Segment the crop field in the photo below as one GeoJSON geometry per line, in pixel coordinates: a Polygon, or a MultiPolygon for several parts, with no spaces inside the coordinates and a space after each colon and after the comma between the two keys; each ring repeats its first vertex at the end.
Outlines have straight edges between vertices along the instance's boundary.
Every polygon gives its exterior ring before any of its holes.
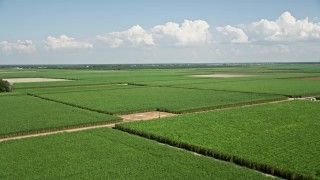
{"type": "Polygon", "coordinates": [[[67,82],[63,81],[59,82],[51,82],[19,83],[14,84],[15,89],[29,88],[52,87],[75,86],[100,84],[136,83],[140,84],[161,85],[173,85],[176,83],[184,83],[188,84],[193,83],[222,82],[226,82],[243,80],[247,80],[288,78],[311,77],[320,75],[317,73],[296,73],[296,71],[291,71],[279,74],[276,70],[275,72],[269,71],[265,72],[256,67],[254,68],[247,68],[231,67],[229,68],[208,68],[200,69],[202,68],[190,69],[159,69],[119,70],[96,70],[92,71],[86,70],[41,70],[14,72],[4,72],[0,73],[0,78],[58,78],[72,80],[67,82]],[[249,74],[254,76],[249,77],[233,78],[206,78],[192,77],[192,75],[207,74],[216,74],[214,73],[237,74],[249,74]]]}
{"type": "Polygon", "coordinates": [[[241,104],[248,104],[283,99],[284,96],[260,94],[255,94],[206,90],[200,90],[177,88],[153,87],[137,87],[131,88],[119,88],[107,90],[107,89],[92,91],[79,91],[78,87],[76,92],[69,92],[41,94],[38,96],[52,100],[90,109],[101,111],[111,114],[120,114],[136,112],[141,112],[158,110],[167,112],[178,113],[190,112],[200,110],[204,110],[224,107],[233,106],[241,104]]]}
{"type": "Polygon", "coordinates": [[[243,107],[224,110],[192,114],[167,118],[146,122],[139,122],[119,124],[116,128],[180,147],[189,148],[201,153],[208,154],[223,159],[233,161],[239,164],[269,172],[274,173],[287,178],[291,177],[319,178],[320,156],[320,143],[319,139],[320,135],[320,116],[317,115],[320,110],[320,102],[299,101],[295,100],[286,102],[248,107],[243,107]]]}
{"type": "Polygon", "coordinates": [[[148,140],[111,129],[97,129],[73,133],[66,133],[44,137],[40,137],[22,140],[4,142],[0,144],[0,178],[5,179],[38,179],[141,179],[232,179],[236,177],[239,179],[272,179],[260,173],[228,163],[219,161],[215,161],[210,158],[201,156],[196,156],[192,153],[174,149],[148,140]]]}
{"type": "Polygon", "coordinates": [[[163,179],[272,179],[276,178],[293,179],[320,179],[320,140],[320,116],[316,116],[320,110],[320,102],[304,98],[293,99],[287,97],[315,97],[320,100],[320,66],[316,64],[236,64],[205,65],[191,64],[174,65],[170,64],[150,65],[136,65],[94,65],[90,67],[83,65],[54,65],[43,68],[36,65],[25,66],[21,69],[9,66],[0,66],[0,79],[25,78],[38,78],[65,79],[69,81],[45,82],[13,82],[13,92],[0,93],[1,112],[0,123],[0,179],[163,179]]]}
{"type": "Polygon", "coordinates": [[[15,83],[14,86],[16,89],[29,88],[51,87],[72,86],[86,85],[101,84],[108,84],[129,83],[151,81],[184,79],[189,78],[178,72],[173,70],[152,70],[154,71],[146,70],[123,70],[119,71],[115,70],[105,70],[97,71],[79,70],[38,70],[34,72],[1,73],[0,76],[2,78],[36,78],[40,77],[45,78],[58,78],[72,80],[74,81],[48,82],[20,83],[15,83]]]}
{"type": "Polygon", "coordinates": [[[1,112],[0,131],[0,137],[4,137],[14,135],[33,133],[42,131],[43,132],[54,129],[60,129],[74,127],[79,127],[87,125],[98,124],[113,122],[120,120],[120,118],[109,115],[93,112],[92,112],[53,102],[42,100],[38,98],[27,96],[0,96],[0,100],[1,104],[0,108],[1,112]]]}
{"type": "Polygon", "coordinates": [[[278,94],[285,95],[291,97],[297,97],[320,94],[320,81],[314,81],[299,79],[291,80],[293,79],[267,79],[265,80],[243,81],[224,82],[216,83],[190,84],[178,85],[175,86],[178,87],[194,88],[203,89],[209,89],[220,90],[233,91],[246,92],[259,93],[278,94]]]}

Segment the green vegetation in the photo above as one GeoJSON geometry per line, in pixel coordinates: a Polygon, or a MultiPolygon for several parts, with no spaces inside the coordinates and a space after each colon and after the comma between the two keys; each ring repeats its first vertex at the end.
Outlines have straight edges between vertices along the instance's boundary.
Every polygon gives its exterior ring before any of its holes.
{"type": "Polygon", "coordinates": [[[26,96],[0,96],[0,101],[2,105],[0,107],[1,114],[0,127],[0,138],[5,137],[38,132],[45,132],[60,129],[75,127],[81,127],[89,125],[99,124],[103,124],[120,120],[118,117],[102,114],[68,106],[61,104],[42,100],[38,98],[26,96]]]}
{"type": "Polygon", "coordinates": [[[11,92],[12,90],[12,88],[9,82],[4,80],[0,79],[0,93],[3,92],[11,92]]]}
{"type": "Polygon", "coordinates": [[[118,131],[105,128],[90,130],[79,132],[58,134],[49,136],[2,142],[0,145],[0,178],[3,179],[101,179],[211,179],[272,179],[264,175],[246,168],[238,167],[233,164],[219,161],[215,161],[208,157],[198,156],[191,153],[179,150],[118,131]]]}
{"type": "Polygon", "coordinates": [[[179,70],[123,70],[119,71],[111,70],[91,71],[87,70],[37,70],[35,71],[30,71],[9,73],[1,73],[0,77],[11,78],[32,78],[36,77],[49,78],[59,78],[73,80],[73,81],[46,82],[20,83],[15,83],[14,86],[17,89],[55,87],[75,86],[88,85],[116,84],[121,83],[130,83],[150,81],[169,80],[173,80],[189,78],[179,73],[179,70]]]}
{"type": "Polygon", "coordinates": [[[120,124],[116,126],[116,128],[173,145],[225,160],[232,161],[238,164],[280,176],[286,178],[295,178],[300,177],[319,178],[320,156],[320,143],[319,139],[320,135],[320,116],[317,115],[320,110],[320,106],[319,102],[300,101],[290,101],[281,103],[238,108],[202,113],[191,114],[151,121],[120,124]]]}
{"type": "MultiPolygon", "coordinates": [[[[118,131],[109,129],[92,130],[11,141],[0,142],[0,179],[77,179],[81,178],[90,179],[129,179],[259,179],[268,177],[236,165],[244,166],[283,178],[296,179],[303,178],[320,179],[319,129],[319,102],[299,101],[292,101],[275,104],[263,105],[251,107],[241,107],[203,113],[195,113],[158,120],[116,125],[119,129],[202,154],[234,163],[216,161],[211,158],[199,156],[118,131]]],[[[315,63],[305,64],[218,64],[105,65],[57,65],[42,67],[36,65],[24,66],[0,66],[0,79],[19,78],[61,78],[73,81],[13,83],[14,92],[0,94],[1,109],[0,126],[0,138],[102,124],[120,121],[120,118],[111,115],[158,110],[176,113],[186,113],[287,99],[287,97],[320,96],[320,65],[315,63]],[[244,77],[196,77],[192,75],[210,75],[219,74],[251,75],[244,77]]]]}
{"type": "Polygon", "coordinates": [[[142,87],[136,86],[133,88],[120,88],[118,85],[116,88],[110,86],[109,89],[102,89],[95,91],[81,91],[81,87],[76,89],[77,92],[72,92],[68,89],[69,92],[51,93],[46,94],[42,93],[38,94],[40,97],[51,100],[60,102],[78,107],[81,107],[85,109],[95,110],[112,114],[119,114],[135,112],[140,112],[156,110],[177,113],[181,113],[225,107],[235,106],[242,104],[250,104],[267,101],[283,99],[283,96],[273,95],[232,92],[205,90],[186,89],[180,88],[150,87],[142,87]]]}
{"type": "Polygon", "coordinates": [[[320,94],[320,81],[305,80],[301,79],[302,80],[294,79],[296,80],[290,79],[264,79],[266,80],[243,81],[225,82],[215,83],[207,84],[209,83],[196,84],[192,84],[178,85],[177,87],[193,88],[204,89],[209,89],[220,90],[233,91],[246,92],[259,93],[278,94],[285,95],[291,97],[298,97],[310,95],[315,95],[320,94]]]}

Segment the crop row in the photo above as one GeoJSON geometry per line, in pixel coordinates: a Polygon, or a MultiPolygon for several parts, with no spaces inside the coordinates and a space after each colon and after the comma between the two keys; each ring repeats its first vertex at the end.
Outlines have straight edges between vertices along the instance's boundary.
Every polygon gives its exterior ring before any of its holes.
{"type": "Polygon", "coordinates": [[[202,113],[190,114],[150,121],[117,124],[115,128],[175,146],[183,148],[220,159],[234,162],[241,165],[285,178],[294,179],[320,178],[317,172],[320,165],[318,160],[320,157],[319,149],[320,145],[319,139],[320,117],[315,115],[320,111],[319,102],[312,102],[296,100],[278,103],[246,107],[242,107],[202,113]]]}
{"type": "Polygon", "coordinates": [[[213,151],[209,149],[199,146],[194,145],[179,141],[176,141],[169,138],[163,137],[148,133],[125,127],[117,124],[115,127],[116,129],[143,137],[162,143],[166,144],[180,148],[190,151],[217,159],[234,163],[238,165],[248,167],[248,168],[256,170],[279,177],[287,179],[311,179],[311,177],[306,176],[298,174],[288,171],[281,170],[264,164],[254,163],[240,157],[227,155],[223,153],[213,151]]]}
{"type": "Polygon", "coordinates": [[[224,82],[218,83],[187,84],[179,85],[171,85],[174,87],[185,87],[201,89],[223,90],[230,91],[246,92],[257,93],[262,93],[275,94],[284,95],[290,97],[299,97],[318,94],[320,93],[320,81],[303,80],[291,79],[264,79],[266,80],[243,81],[224,82]]]}
{"type": "Polygon", "coordinates": [[[261,94],[249,93],[231,92],[207,90],[160,87],[136,87],[134,88],[127,88],[107,89],[96,91],[89,91],[81,92],[79,88],[77,92],[64,92],[45,94],[33,94],[33,95],[46,99],[77,107],[99,112],[114,114],[124,114],[136,112],[142,112],[156,110],[164,111],[174,113],[182,113],[213,109],[258,103],[285,99],[284,96],[277,95],[261,94]]]}
{"type": "Polygon", "coordinates": [[[48,132],[56,130],[61,130],[69,128],[75,128],[96,125],[111,123],[116,122],[122,120],[118,117],[85,110],[65,105],[58,103],[52,102],[29,96],[1,96],[0,100],[3,105],[4,106],[0,106],[1,113],[0,130],[0,138],[22,135],[38,133],[48,132]]]}
{"type": "Polygon", "coordinates": [[[0,175],[1,179],[34,179],[200,179],[272,179],[260,173],[244,168],[240,168],[232,164],[213,160],[203,156],[197,156],[191,153],[185,151],[181,151],[135,136],[119,131],[107,128],[100,128],[91,130],[69,133],[62,133],[53,135],[14,141],[2,142],[0,148],[0,175]]]}
{"type": "Polygon", "coordinates": [[[41,99],[49,101],[58,103],[66,105],[77,108],[85,110],[88,110],[94,112],[110,115],[112,115],[112,113],[106,111],[94,109],[86,107],[79,105],[74,104],[66,102],[59,101],[54,99],[43,97],[35,94],[27,93],[27,95],[41,99]]]}

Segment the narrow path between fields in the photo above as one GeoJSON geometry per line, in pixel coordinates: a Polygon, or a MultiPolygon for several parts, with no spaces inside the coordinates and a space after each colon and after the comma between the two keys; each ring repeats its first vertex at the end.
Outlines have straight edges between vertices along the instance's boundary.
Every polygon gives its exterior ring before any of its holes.
{"type": "Polygon", "coordinates": [[[110,123],[112,124],[97,125],[85,127],[77,128],[66,129],[62,130],[58,130],[49,132],[39,133],[30,134],[18,136],[9,137],[0,139],[0,142],[11,140],[21,139],[26,138],[34,137],[43,136],[54,134],[68,132],[73,132],[86,130],[90,129],[106,127],[114,127],[115,125],[115,123],[110,123]]]}
{"type": "MultiPolygon", "coordinates": [[[[138,113],[123,115],[119,115],[122,119],[123,120],[115,123],[112,123],[100,125],[94,125],[85,127],[77,128],[64,129],[60,130],[56,130],[48,132],[40,133],[30,133],[32,134],[14,136],[10,137],[0,138],[0,142],[19,139],[43,136],[60,133],[81,131],[91,129],[100,128],[104,128],[106,127],[111,128],[120,123],[140,121],[151,120],[168,117],[179,115],[184,115],[182,114],[176,114],[164,112],[155,111],[151,111],[147,112],[138,113]]],[[[202,110],[190,113],[184,113],[186,114],[199,113],[213,111],[229,109],[240,107],[254,106],[268,104],[280,103],[282,102],[296,100],[304,100],[308,99],[309,100],[313,98],[314,97],[306,97],[304,98],[290,98],[282,100],[259,103],[253,104],[243,105],[228,107],[214,109],[208,110],[202,110]]]]}
{"type": "MultiPolygon", "coordinates": [[[[29,138],[49,135],[61,133],[68,133],[85,130],[99,128],[112,128],[117,124],[126,122],[130,122],[141,121],[157,119],[162,118],[174,116],[178,115],[179,114],[166,113],[168,112],[150,111],[152,112],[147,112],[137,113],[125,115],[119,115],[122,119],[123,120],[119,122],[106,124],[89,126],[85,127],[77,128],[73,128],[48,132],[42,133],[37,133],[25,135],[11,137],[5,138],[0,139],[0,143],[5,141],[21,139],[25,138],[29,138]]],[[[312,97],[307,97],[305,98],[290,98],[282,100],[266,102],[247,105],[242,105],[222,108],[202,111],[195,112],[193,113],[207,112],[211,111],[228,109],[240,107],[253,106],[261,105],[266,104],[270,104],[279,103],[287,101],[298,100],[309,100],[313,101],[315,99],[312,97]]],[[[240,167],[247,168],[248,168],[256,171],[268,177],[277,178],[282,178],[281,176],[273,175],[275,174],[270,174],[261,170],[256,169],[240,165],[242,166],[240,167]]],[[[159,142],[159,144],[160,144],[173,148],[184,151],[187,151],[199,156],[205,156],[196,152],[177,147],[169,144],[159,142]]],[[[213,157],[214,160],[219,161],[230,162],[224,160],[215,158],[213,157]]],[[[234,163],[235,165],[239,165],[240,164],[234,163]]]]}
{"type": "Polygon", "coordinates": [[[0,142],[19,139],[43,136],[60,133],[81,131],[91,129],[108,127],[109,128],[115,127],[114,126],[119,123],[129,122],[140,121],[157,119],[162,118],[169,117],[177,115],[178,114],[174,114],[165,112],[154,111],[150,111],[150,112],[137,113],[125,115],[119,115],[122,119],[123,120],[116,123],[108,123],[100,125],[95,125],[78,128],[74,128],[59,130],[52,131],[48,132],[38,133],[33,133],[25,135],[21,135],[3,138],[0,138],[0,142]]]}

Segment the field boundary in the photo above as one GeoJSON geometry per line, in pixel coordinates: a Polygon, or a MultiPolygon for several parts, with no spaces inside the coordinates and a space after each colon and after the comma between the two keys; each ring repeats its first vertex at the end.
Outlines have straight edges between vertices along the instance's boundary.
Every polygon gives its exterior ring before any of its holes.
{"type": "MultiPolygon", "coordinates": [[[[18,132],[10,134],[6,134],[0,135],[0,142],[3,141],[23,138],[41,136],[48,135],[58,133],[66,132],[79,131],[96,128],[103,127],[115,127],[122,123],[128,123],[137,121],[141,121],[139,120],[135,120],[127,121],[117,114],[116,117],[120,117],[121,119],[105,122],[96,122],[84,124],[80,124],[67,126],[58,127],[32,130],[28,131],[18,132]]],[[[252,106],[267,104],[276,103],[280,103],[282,102],[294,100],[295,99],[283,99],[285,100],[273,101],[263,102],[252,104],[251,104],[236,106],[227,107],[215,109],[211,109],[186,113],[185,114],[201,113],[206,112],[220,110],[230,109],[239,107],[252,106]]],[[[152,118],[147,120],[153,120],[158,119],[160,118],[152,118]]],[[[174,114],[177,115],[183,115],[181,114],[174,114]]],[[[160,113],[162,112],[166,112],[164,111],[160,111],[160,113]]],[[[159,117],[162,118],[167,118],[165,117],[159,117]]],[[[138,113],[142,113],[144,112],[140,112],[138,113]]],[[[150,111],[145,111],[148,112],[150,111]]]]}
{"type": "MultiPolygon", "coordinates": [[[[234,92],[238,93],[253,94],[270,95],[276,95],[280,96],[291,97],[291,95],[278,94],[270,93],[255,92],[239,91],[230,90],[222,89],[208,89],[193,87],[181,87],[173,85],[165,86],[167,85],[147,85],[145,86],[151,87],[155,87],[172,88],[183,89],[200,90],[214,91],[227,92],[234,92]]],[[[202,82],[201,84],[203,84],[202,82]]],[[[185,85],[187,85],[186,83],[185,85]]]]}
{"type": "MultiPolygon", "coordinates": [[[[284,96],[290,98],[300,98],[304,97],[313,96],[319,95],[319,93],[315,93],[303,94],[298,95],[280,94],[273,93],[257,92],[239,91],[233,90],[221,89],[217,89],[211,88],[207,89],[195,87],[185,87],[174,85],[151,85],[143,84],[138,86],[156,87],[171,88],[189,89],[198,90],[208,90],[224,92],[234,92],[238,93],[255,94],[269,95],[273,95],[284,96]]],[[[205,84],[203,83],[194,83],[197,84],[205,84]]],[[[134,84],[130,84],[130,85],[135,86],[134,84]]],[[[189,85],[187,84],[181,84],[184,85],[189,85]]]]}
{"type": "MultiPolygon", "coordinates": [[[[259,100],[255,100],[244,102],[233,103],[224,105],[218,105],[214,106],[202,107],[186,110],[171,110],[165,107],[156,107],[145,110],[140,110],[121,112],[112,112],[104,110],[94,109],[92,108],[63,101],[41,96],[41,94],[27,93],[27,95],[32,96],[46,100],[55,102],[87,110],[111,115],[124,115],[130,113],[137,113],[141,112],[158,111],[171,113],[178,114],[182,114],[196,112],[202,111],[206,111],[220,109],[224,108],[233,107],[263,103],[276,101],[285,100],[287,99],[287,97],[283,95],[274,94],[254,93],[245,92],[229,91],[221,90],[205,89],[191,88],[177,87],[155,86],[146,86],[137,84],[127,83],[126,85],[133,87],[138,87],[140,86],[148,88],[163,88],[182,89],[199,90],[208,91],[229,92],[243,93],[250,94],[256,94],[274,96],[280,96],[278,97],[270,97],[269,99],[259,100]]],[[[46,94],[52,94],[50,93],[43,93],[46,94]]],[[[97,90],[93,90],[91,91],[95,91],[97,90]]]]}
{"type": "MultiPolygon", "coordinates": [[[[153,120],[156,119],[168,117],[168,116],[161,114],[163,116],[158,118],[158,117],[143,119],[130,119],[119,116],[120,119],[107,122],[103,122],[91,123],[68,126],[67,126],[52,128],[36,130],[21,132],[14,133],[10,134],[0,135],[0,142],[3,141],[18,139],[33,137],[42,136],[60,133],[67,132],[83,131],[84,130],[99,128],[107,127],[111,128],[115,126],[116,124],[123,123],[139,121],[153,120]]],[[[159,112],[160,114],[165,112],[159,112]]],[[[179,114],[175,114],[173,115],[177,115],[179,114]]]]}
{"type": "Polygon", "coordinates": [[[30,93],[27,93],[28,96],[30,96],[38,98],[49,101],[58,103],[70,106],[77,108],[78,108],[91,111],[94,112],[110,115],[114,115],[114,114],[109,112],[95,109],[85,107],[77,105],[70,103],[60,101],[44,97],[34,94],[30,93]]]}
{"type": "Polygon", "coordinates": [[[212,107],[206,108],[202,108],[190,110],[180,111],[177,112],[173,111],[168,111],[165,109],[158,109],[159,111],[171,113],[178,114],[185,114],[198,113],[211,111],[227,109],[240,107],[249,106],[253,106],[263,104],[275,103],[280,102],[288,101],[288,98],[286,97],[282,97],[284,98],[265,99],[267,100],[254,101],[239,103],[227,105],[223,105],[212,107]]]}
{"type": "Polygon", "coordinates": [[[48,128],[31,130],[29,131],[24,131],[8,134],[0,135],[0,142],[3,141],[11,139],[19,139],[25,137],[31,137],[42,134],[47,135],[62,132],[78,129],[82,129],[84,130],[87,128],[93,127],[110,125],[111,126],[115,125],[115,123],[123,121],[120,118],[119,120],[115,120],[106,122],[100,122],[92,123],[80,124],[67,126],[48,128]]]}
{"type": "Polygon", "coordinates": [[[224,161],[233,163],[237,165],[242,166],[270,175],[282,178],[295,180],[293,179],[312,179],[311,177],[288,171],[276,168],[271,167],[271,166],[250,161],[243,158],[218,152],[216,152],[213,150],[198,146],[189,144],[184,142],[175,141],[168,138],[163,137],[150,133],[146,133],[136,130],[121,126],[121,124],[116,124],[114,128],[115,129],[145,138],[152,140],[178,148],[193,152],[216,159],[224,161]]]}

